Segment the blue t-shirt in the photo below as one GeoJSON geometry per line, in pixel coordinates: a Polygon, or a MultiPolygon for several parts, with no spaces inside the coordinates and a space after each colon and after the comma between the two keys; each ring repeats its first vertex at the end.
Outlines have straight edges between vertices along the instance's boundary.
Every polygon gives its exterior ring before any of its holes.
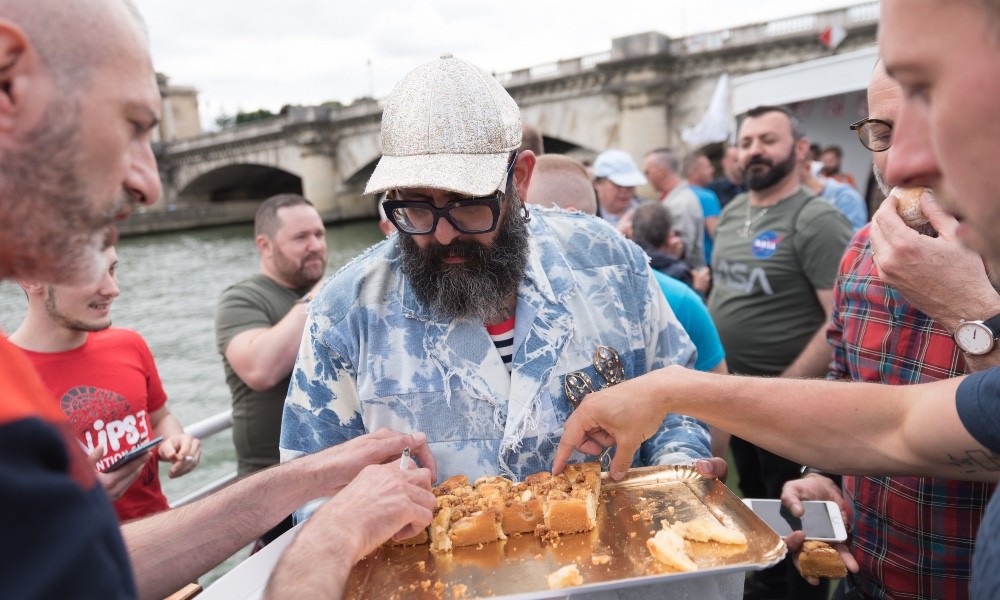
{"type": "MultiPolygon", "coordinates": [[[[714,191],[701,187],[690,185],[690,188],[694,191],[700,202],[705,220],[714,217],[718,217],[721,212],[721,207],[719,199],[714,191]]],[[[707,265],[711,265],[711,260],[712,250],[714,246],[714,241],[706,226],[704,240],[704,252],[707,265]]]]}
{"type": "Polygon", "coordinates": [[[865,201],[853,186],[827,178],[820,196],[829,201],[842,213],[851,225],[855,233],[868,222],[868,210],[865,201]]]}
{"type": "Polygon", "coordinates": [[[678,321],[687,332],[697,350],[696,370],[708,371],[714,368],[726,357],[718,333],[703,301],[691,288],[682,282],[658,271],[654,270],[654,275],[678,321]]]}
{"type": "MultiPolygon", "coordinates": [[[[956,406],[962,423],[977,441],[995,453],[1000,453],[1000,366],[970,375],[959,386],[956,393],[956,406]]],[[[995,494],[991,500],[978,533],[973,561],[971,595],[974,600],[992,600],[1000,597],[1000,498],[995,494]]]]}

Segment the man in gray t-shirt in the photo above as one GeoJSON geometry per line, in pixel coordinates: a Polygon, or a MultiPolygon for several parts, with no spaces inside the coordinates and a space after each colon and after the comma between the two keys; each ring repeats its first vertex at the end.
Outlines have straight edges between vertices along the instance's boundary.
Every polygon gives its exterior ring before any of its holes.
{"type": "MultiPolygon", "coordinates": [[[[798,166],[809,146],[798,120],[783,108],[762,107],[749,111],[739,130],[739,160],[749,192],[738,196],[722,211],[712,258],[713,287],[708,306],[722,340],[731,373],[791,377],[817,377],[825,374],[833,356],[826,339],[826,323],[832,308],[833,288],[839,263],[852,234],[851,226],[837,209],[825,201],[818,201],[802,187],[798,166]]],[[[731,445],[744,497],[779,498],[784,482],[799,477],[799,466],[735,436],[731,445]]],[[[753,575],[754,589],[778,597],[802,599],[825,598],[825,593],[804,583],[789,562],[785,566],[753,575]]]]}
{"type": "Polygon", "coordinates": [[[679,160],[669,148],[661,148],[649,152],[644,159],[644,169],[650,183],[660,194],[659,201],[670,210],[673,220],[673,228],[684,241],[684,260],[696,269],[706,266],[704,243],[705,229],[705,218],[701,202],[686,180],[681,177],[679,160]]]}
{"type": "Polygon", "coordinates": [[[260,272],[228,288],[221,296],[216,315],[216,338],[233,401],[233,437],[238,459],[238,473],[241,477],[279,462],[278,444],[283,406],[291,372],[306,320],[305,297],[323,276],[327,261],[324,225],[317,211],[309,201],[299,195],[283,194],[267,199],[258,210],[255,219],[255,241],[260,257],[260,272]]]}

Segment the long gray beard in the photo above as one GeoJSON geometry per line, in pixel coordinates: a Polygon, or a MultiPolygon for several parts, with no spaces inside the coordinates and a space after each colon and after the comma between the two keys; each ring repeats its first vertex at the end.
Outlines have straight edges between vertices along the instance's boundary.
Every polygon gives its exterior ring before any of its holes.
{"type": "Polygon", "coordinates": [[[401,268],[413,288],[418,299],[438,317],[453,318],[474,318],[488,324],[500,323],[510,317],[509,300],[515,296],[526,271],[529,252],[529,233],[526,222],[517,209],[521,205],[513,191],[513,197],[508,197],[507,211],[498,226],[497,233],[491,246],[484,246],[474,241],[457,239],[446,247],[436,242],[421,250],[411,236],[403,234],[396,236],[401,249],[401,268]],[[445,264],[442,259],[449,255],[459,256],[468,260],[461,264],[445,264]]]}

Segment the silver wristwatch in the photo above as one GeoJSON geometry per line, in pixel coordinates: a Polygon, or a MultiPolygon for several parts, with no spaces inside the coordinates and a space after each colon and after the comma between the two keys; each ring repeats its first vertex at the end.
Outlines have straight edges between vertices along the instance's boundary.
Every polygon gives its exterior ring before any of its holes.
{"type": "Polygon", "coordinates": [[[984,355],[990,353],[996,346],[996,341],[1000,334],[1000,314],[985,320],[961,320],[953,335],[953,339],[960,349],[971,355],[984,355]]]}

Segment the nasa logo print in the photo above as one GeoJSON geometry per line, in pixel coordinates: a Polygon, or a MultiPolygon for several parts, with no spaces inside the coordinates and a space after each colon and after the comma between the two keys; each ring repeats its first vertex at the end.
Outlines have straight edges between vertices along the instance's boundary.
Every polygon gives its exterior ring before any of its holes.
{"type": "Polygon", "coordinates": [[[766,230],[757,235],[751,242],[751,251],[754,257],[758,259],[767,259],[774,255],[777,251],[779,245],[783,238],[779,236],[772,230],[766,230]]]}

